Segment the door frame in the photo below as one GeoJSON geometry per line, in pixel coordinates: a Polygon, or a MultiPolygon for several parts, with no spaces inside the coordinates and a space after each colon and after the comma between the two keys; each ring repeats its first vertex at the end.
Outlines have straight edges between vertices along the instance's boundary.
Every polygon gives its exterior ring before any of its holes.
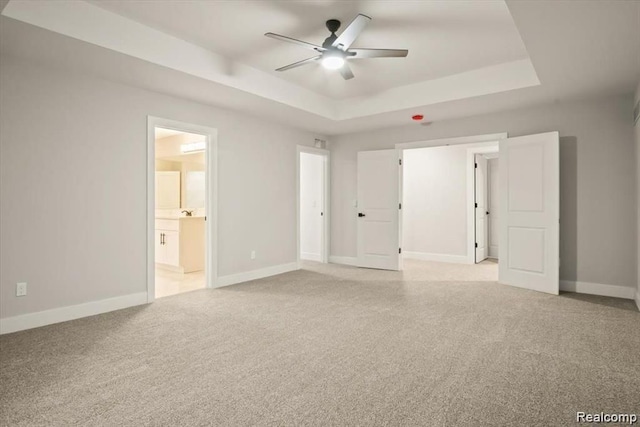
{"type": "MultiPolygon", "coordinates": [[[[474,170],[475,156],[476,153],[492,152],[482,150],[493,149],[496,153],[498,150],[498,141],[508,138],[508,132],[500,132],[502,133],[487,134],[459,137],[437,139],[402,143],[396,143],[394,147],[402,152],[407,149],[437,147],[453,145],[479,144],[486,143],[492,145],[480,145],[476,147],[469,147],[467,150],[467,167],[474,170]]],[[[475,188],[474,184],[475,180],[475,173],[467,174],[467,250],[466,263],[475,265],[475,188]]],[[[402,240],[403,230],[402,218],[405,212],[402,212],[400,223],[400,237],[402,240]]],[[[401,191],[401,200],[404,195],[401,191]]],[[[402,202],[404,206],[404,200],[402,202]]]]}
{"type": "Polygon", "coordinates": [[[205,126],[169,119],[151,116],[147,116],[147,180],[146,184],[147,200],[147,228],[146,232],[147,242],[146,258],[147,266],[147,303],[155,301],[155,150],[155,128],[160,127],[184,132],[200,134],[206,136],[207,146],[205,153],[206,176],[205,191],[205,210],[206,214],[205,229],[205,288],[214,288],[217,281],[218,253],[218,156],[217,129],[205,126]]]}
{"type": "Polygon", "coordinates": [[[319,155],[323,157],[323,214],[321,240],[321,263],[329,263],[330,233],[330,152],[329,150],[307,146],[298,145],[296,151],[296,246],[296,257],[298,268],[302,267],[301,266],[300,250],[301,246],[300,241],[301,236],[300,229],[300,203],[301,199],[300,188],[300,164],[301,154],[304,153],[319,155]]]}

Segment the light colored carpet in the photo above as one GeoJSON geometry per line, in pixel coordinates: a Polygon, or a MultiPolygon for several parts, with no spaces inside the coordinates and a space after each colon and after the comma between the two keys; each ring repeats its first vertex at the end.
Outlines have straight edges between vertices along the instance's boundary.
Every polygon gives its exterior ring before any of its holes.
{"type": "Polygon", "coordinates": [[[5,425],[133,425],[222,425],[535,425],[546,426],[573,425],[576,411],[640,412],[640,315],[631,301],[571,294],[552,296],[496,284],[496,265],[465,266],[409,261],[403,273],[358,269],[347,266],[307,264],[304,270],[216,290],[200,290],[161,299],[153,304],[0,337],[0,424],[5,425]]]}

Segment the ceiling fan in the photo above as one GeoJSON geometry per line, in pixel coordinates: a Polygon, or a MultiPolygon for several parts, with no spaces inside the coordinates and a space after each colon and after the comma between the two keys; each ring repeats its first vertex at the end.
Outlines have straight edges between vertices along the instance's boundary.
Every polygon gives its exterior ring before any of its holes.
{"type": "Polygon", "coordinates": [[[345,30],[338,36],[334,33],[341,27],[341,22],[335,19],[326,20],[326,27],[331,33],[321,46],[284,36],[269,32],[265,36],[298,45],[308,49],[316,51],[319,55],[278,68],[276,71],[284,71],[301,66],[319,61],[325,68],[339,71],[345,80],[355,77],[346,60],[390,57],[404,57],[408,56],[408,50],[400,49],[383,49],[349,48],[372,18],[362,14],[358,14],[345,30]]]}

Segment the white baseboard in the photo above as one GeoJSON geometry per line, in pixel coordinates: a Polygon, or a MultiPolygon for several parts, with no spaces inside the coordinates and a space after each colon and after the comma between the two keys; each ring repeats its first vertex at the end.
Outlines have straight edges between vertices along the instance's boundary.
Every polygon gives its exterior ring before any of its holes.
{"type": "Polygon", "coordinates": [[[588,282],[574,281],[560,280],[560,291],[572,292],[596,295],[629,299],[634,299],[635,290],[630,287],[615,285],[610,285],[588,282]]]}
{"type": "Polygon", "coordinates": [[[147,303],[147,291],[137,293],[74,305],[21,315],[0,319],[0,334],[5,334],[71,320],[104,313],[147,303]]]}
{"type": "Polygon", "coordinates": [[[225,276],[219,277],[213,287],[216,288],[236,284],[268,277],[293,271],[298,270],[299,268],[297,261],[292,263],[283,264],[260,269],[225,276]]]}
{"type": "Polygon", "coordinates": [[[408,251],[403,251],[403,257],[407,259],[413,259],[417,260],[430,261],[452,263],[469,264],[468,256],[464,255],[459,255],[439,254],[418,252],[408,251]]]}
{"type": "Polygon", "coordinates": [[[306,252],[301,252],[300,258],[304,260],[308,260],[313,261],[322,262],[322,258],[321,254],[312,253],[306,252]]]}
{"type": "Polygon", "coordinates": [[[329,260],[330,263],[348,265],[353,266],[357,266],[357,257],[337,256],[331,256],[330,255],[329,260]]]}
{"type": "Polygon", "coordinates": [[[635,301],[639,311],[640,311],[640,290],[639,288],[635,295],[635,301]]]}

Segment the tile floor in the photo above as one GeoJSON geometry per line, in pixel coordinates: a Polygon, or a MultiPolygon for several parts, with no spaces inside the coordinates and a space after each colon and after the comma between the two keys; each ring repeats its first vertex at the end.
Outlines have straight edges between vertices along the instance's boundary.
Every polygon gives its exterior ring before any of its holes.
{"type": "Polygon", "coordinates": [[[155,292],[157,298],[159,298],[199,289],[205,288],[205,270],[189,273],[182,273],[174,272],[158,268],[155,271],[156,275],[155,292]]]}

